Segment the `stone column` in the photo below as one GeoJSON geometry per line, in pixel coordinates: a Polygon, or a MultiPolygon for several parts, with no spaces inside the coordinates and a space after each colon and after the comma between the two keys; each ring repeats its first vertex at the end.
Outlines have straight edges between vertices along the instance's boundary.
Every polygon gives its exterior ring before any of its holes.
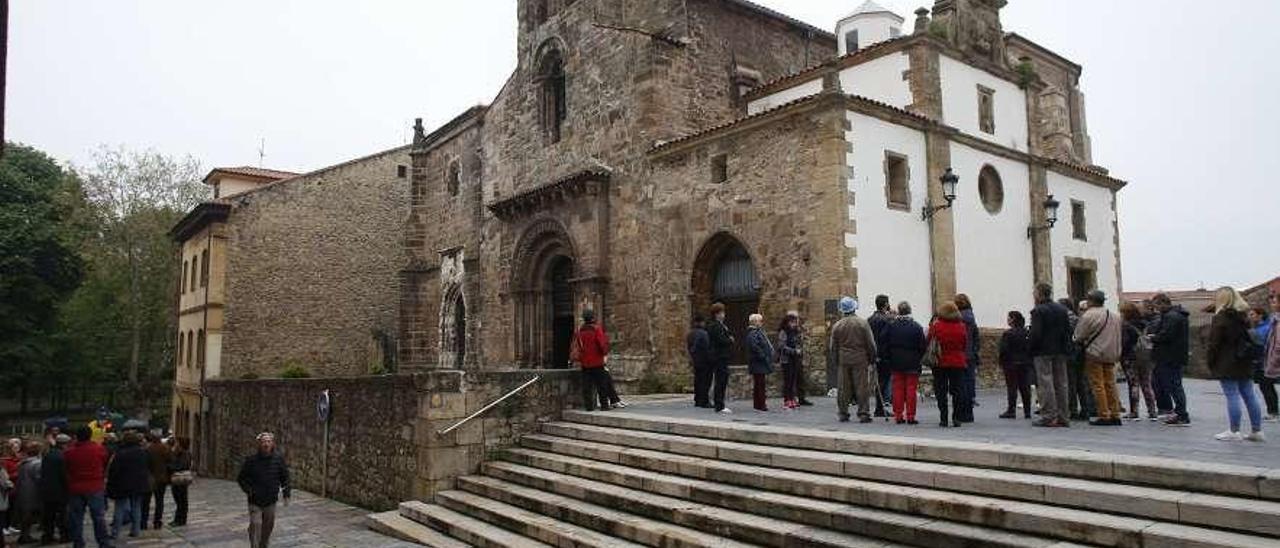
{"type": "MultiPolygon", "coordinates": [[[[1029,189],[1029,202],[1031,222],[1031,227],[1043,227],[1046,222],[1046,216],[1043,204],[1048,197],[1046,167],[1042,162],[1032,161],[1029,165],[1030,180],[1029,189]]],[[[1053,284],[1052,263],[1051,230],[1036,230],[1032,235],[1033,283],[1042,283],[1053,284]]]]}
{"type": "MultiPolygon", "coordinates": [[[[952,208],[936,211],[930,221],[930,244],[932,293],[934,310],[953,298],[957,292],[955,257],[955,242],[953,212],[952,208]]],[[[926,133],[928,203],[934,205],[946,204],[940,179],[951,165],[949,137],[941,131],[931,128],[926,133]]],[[[961,183],[976,184],[976,181],[966,181],[961,183]]]]}

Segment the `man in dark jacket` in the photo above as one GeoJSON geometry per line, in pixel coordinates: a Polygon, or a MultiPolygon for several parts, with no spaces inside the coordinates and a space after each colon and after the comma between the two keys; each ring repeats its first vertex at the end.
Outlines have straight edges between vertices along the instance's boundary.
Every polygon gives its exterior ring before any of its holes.
{"type": "Polygon", "coordinates": [[[1067,381],[1069,355],[1072,350],[1071,337],[1072,333],[1067,309],[1052,300],[1052,286],[1042,283],[1035,286],[1034,295],[1036,305],[1031,314],[1031,325],[1029,337],[1029,350],[1035,367],[1037,379],[1036,388],[1042,416],[1032,424],[1042,427],[1069,427],[1068,379],[1067,381]]]}
{"type": "Polygon", "coordinates": [[[694,385],[694,402],[696,407],[703,408],[708,408],[712,407],[709,393],[714,369],[709,335],[704,327],[704,318],[699,314],[694,317],[692,326],[686,338],[687,349],[693,371],[694,385]]]}
{"type": "Polygon", "coordinates": [[[153,529],[160,529],[163,523],[164,502],[169,482],[169,466],[171,458],[171,454],[167,445],[161,441],[159,437],[153,434],[146,434],[146,448],[149,458],[152,492],[143,499],[141,514],[142,518],[142,528],[146,530],[149,516],[153,529]],[[154,505],[150,501],[154,497],[154,505]],[[154,513],[150,512],[154,508],[154,513]]]}
{"type": "Polygon", "coordinates": [[[141,506],[143,500],[151,494],[149,456],[141,444],[142,436],[139,432],[129,431],[124,434],[122,442],[113,456],[108,467],[107,478],[107,496],[113,501],[114,517],[112,524],[113,537],[119,538],[119,532],[127,516],[130,537],[138,537],[142,522],[141,506]]]}
{"type": "MultiPolygon", "coordinates": [[[[1166,417],[1166,424],[1174,426],[1186,426],[1190,424],[1186,397],[1182,382],[1183,372],[1188,362],[1189,348],[1189,313],[1180,306],[1174,305],[1167,294],[1159,293],[1151,299],[1160,314],[1158,326],[1150,338],[1153,344],[1152,355],[1156,364],[1153,376],[1156,384],[1161,387],[1160,392],[1168,399],[1172,400],[1172,416],[1166,417]]],[[[1169,412],[1162,403],[1162,411],[1169,412]]]]}
{"type": "MultiPolygon", "coordinates": [[[[893,317],[890,306],[889,296],[881,294],[875,298],[876,310],[868,317],[867,321],[871,329],[878,349],[886,348],[885,331],[893,317]]],[[[886,417],[885,407],[886,402],[891,402],[891,368],[881,358],[876,365],[877,384],[875,410],[873,414],[876,417],[886,417]]]]}
{"type": "Polygon", "coordinates": [[[729,373],[729,362],[734,342],[734,338],[725,324],[725,306],[721,303],[714,303],[711,309],[713,318],[707,328],[707,332],[711,343],[711,354],[713,361],[714,387],[713,392],[714,408],[718,412],[727,414],[733,412],[726,407],[725,402],[729,373]]]}
{"type": "Polygon", "coordinates": [[[55,444],[46,454],[42,461],[41,478],[39,487],[42,506],[41,526],[42,530],[41,544],[52,544],[55,540],[54,532],[58,532],[57,543],[70,542],[68,533],[67,512],[69,487],[66,474],[67,473],[63,451],[72,438],[65,434],[58,434],[55,438],[55,444]]]}
{"type": "Polygon", "coordinates": [[[237,479],[240,487],[247,496],[250,516],[250,524],[248,530],[251,548],[266,548],[269,544],[270,536],[274,528],[275,506],[279,497],[283,495],[284,505],[288,505],[291,495],[289,471],[284,459],[275,450],[274,435],[268,432],[257,435],[258,451],[245,459],[237,479]]]}

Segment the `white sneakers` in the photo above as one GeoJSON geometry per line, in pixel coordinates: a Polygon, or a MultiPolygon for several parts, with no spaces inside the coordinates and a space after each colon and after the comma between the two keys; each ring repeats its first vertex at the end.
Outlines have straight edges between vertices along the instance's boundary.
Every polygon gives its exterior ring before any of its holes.
{"type": "Polygon", "coordinates": [[[1239,432],[1235,432],[1228,430],[1215,435],[1214,439],[1219,441],[1234,442],[1243,441],[1243,436],[1239,432]]]}
{"type": "Polygon", "coordinates": [[[1214,439],[1219,441],[1236,442],[1242,441],[1261,442],[1265,442],[1265,437],[1262,431],[1251,432],[1249,435],[1243,435],[1239,432],[1225,431],[1214,436],[1214,439]]]}
{"type": "Polygon", "coordinates": [[[620,400],[614,404],[614,407],[620,408],[624,408],[628,407],[628,404],[624,401],[620,400]]]}
{"type": "Polygon", "coordinates": [[[732,410],[726,407],[718,411],[717,412],[717,413],[722,414],[732,414],[733,412],[732,410]]]}

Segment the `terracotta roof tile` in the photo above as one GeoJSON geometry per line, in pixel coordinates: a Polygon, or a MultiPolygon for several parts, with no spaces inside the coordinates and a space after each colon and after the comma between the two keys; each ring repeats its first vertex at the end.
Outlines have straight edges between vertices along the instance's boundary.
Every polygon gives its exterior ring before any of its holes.
{"type": "Polygon", "coordinates": [[[839,66],[861,57],[867,56],[916,37],[918,36],[914,34],[908,34],[876,43],[848,54],[804,68],[800,70],[774,79],[757,86],[746,93],[746,98],[754,98],[760,96],[785,82],[797,80],[827,68],[839,66]]]}
{"type": "Polygon", "coordinates": [[[651,148],[651,152],[658,151],[668,147],[700,137],[777,111],[815,100],[823,94],[819,93],[796,99],[756,113],[740,117],[670,140],[658,142],[651,148]]]}
{"type": "Polygon", "coordinates": [[[249,166],[240,166],[238,167],[232,167],[216,168],[211,171],[209,176],[219,173],[277,180],[291,178],[301,174],[297,173],[249,166]]]}

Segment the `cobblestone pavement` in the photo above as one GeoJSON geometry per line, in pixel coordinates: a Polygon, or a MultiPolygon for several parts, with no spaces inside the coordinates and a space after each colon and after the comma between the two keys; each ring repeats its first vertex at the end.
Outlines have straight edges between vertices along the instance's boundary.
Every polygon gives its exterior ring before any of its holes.
{"type": "MultiPolygon", "coordinates": [[[[1147,420],[1127,421],[1120,427],[1095,427],[1083,422],[1073,422],[1073,428],[1034,428],[1027,419],[1010,420],[997,418],[1005,409],[1004,389],[979,391],[980,407],[975,410],[976,422],[957,428],[939,428],[937,401],[930,399],[919,402],[917,426],[899,425],[879,419],[867,424],[837,422],[834,398],[814,398],[815,406],[792,411],[782,411],[780,399],[770,398],[771,412],[754,412],[750,400],[730,402],[731,415],[718,415],[707,409],[694,408],[690,397],[660,401],[648,398],[637,399],[630,407],[609,413],[631,413],[782,426],[830,431],[846,431],[968,441],[1015,444],[1131,455],[1168,457],[1225,464],[1271,467],[1280,466],[1280,423],[1264,422],[1264,433],[1270,438],[1264,443],[1215,441],[1213,435],[1227,429],[1226,403],[1217,382],[1188,379],[1184,382],[1192,424],[1188,427],[1171,427],[1147,420]]],[[[1127,406],[1127,389],[1122,382],[1116,387],[1127,406]]],[[[1241,429],[1247,432],[1250,427],[1246,415],[1241,429]]]]}
{"type": "MultiPolygon", "coordinates": [[[[121,538],[115,546],[145,548],[168,547],[244,547],[248,545],[247,532],[248,519],[245,498],[234,482],[201,478],[191,489],[188,525],[184,527],[143,531],[139,538],[121,538]]],[[[290,506],[279,505],[271,546],[276,547],[408,548],[419,546],[395,540],[368,530],[363,523],[369,511],[322,498],[306,492],[295,491],[290,506]]],[[[172,519],[172,497],[166,499],[165,522],[172,519]]],[[[86,540],[88,546],[94,546],[91,526],[86,518],[86,540]]],[[[16,537],[6,537],[7,546],[11,546],[16,537]]]]}

